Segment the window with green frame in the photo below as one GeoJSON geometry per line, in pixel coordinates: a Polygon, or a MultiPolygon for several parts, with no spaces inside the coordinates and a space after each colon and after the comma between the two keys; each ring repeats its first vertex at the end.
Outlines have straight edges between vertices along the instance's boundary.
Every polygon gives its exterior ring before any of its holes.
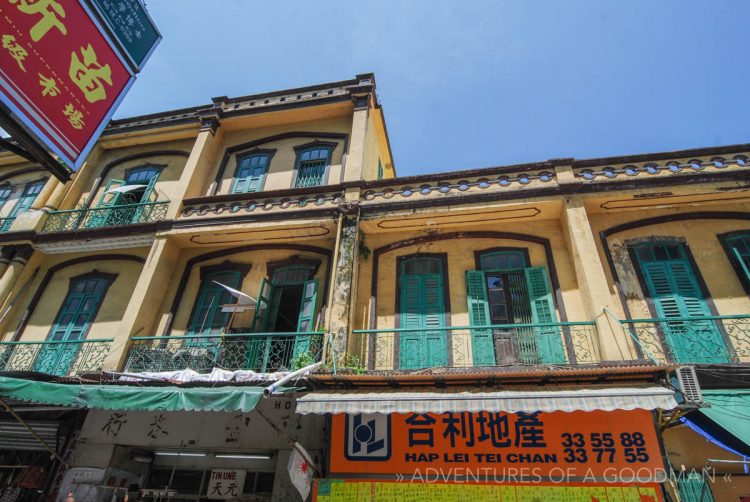
{"type": "Polygon", "coordinates": [[[0,186],[0,210],[1,212],[10,197],[13,191],[12,185],[7,184],[3,184],[5,185],[0,186]]]}
{"type": "Polygon", "coordinates": [[[271,157],[271,152],[254,152],[243,156],[239,156],[237,162],[237,168],[235,172],[231,193],[244,193],[257,192],[262,190],[269,166],[271,157]]]}
{"type": "Polygon", "coordinates": [[[555,304],[546,267],[529,267],[527,251],[523,249],[479,252],[476,260],[481,269],[466,271],[467,300],[471,326],[497,326],[497,328],[471,330],[474,365],[543,364],[561,364],[566,362],[562,333],[557,323],[555,304]],[[536,325],[518,328],[513,325],[536,325]]]}
{"type": "Polygon", "coordinates": [[[750,230],[741,232],[724,235],[719,237],[724,249],[740,280],[745,291],[750,295],[750,230]]]}
{"type": "Polygon", "coordinates": [[[221,286],[221,284],[236,289],[240,289],[243,273],[239,270],[222,270],[213,271],[203,274],[199,291],[197,296],[188,330],[188,335],[210,335],[223,333],[228,326],[230,318],[230,313],[222,311],[222,306],[236,302],[228,290],[221,286]]]}
{"type": "Polygon", "coordinates": [[[14,218],[18,215],[29,210],[40,192],[41,192],[47,180],[45,179],[27,183],[21,195],[0,229],[0,231],[7,231],[12,224],[14,218]]]}
{"type": "Polygon", "coordinates": [[[384,172],[382,164],[381,159],[378,159],[378,165],[377,180],[382,180],[384,177],[384,172]]]}
{"type": "Polygon", "coordinates": [[[328,167],[329,167],[331,154],[334,146],[325,145],[323,146],[317,145],[298,150],[298,155],[296,165],[296,172],[295,187],[299,188],[319,186],[323,184],[325,180],[328,167]]]}
{"type": "MultiPolygon", "coordinates": [[[[107,290],[115,278],[115,274],[107,274],[94,272],[71,279],[69,289],[47,338],[47,342],[72,342],[84,339],[100,308],[107,290]]],[[[45,346],[40,350],[34,365],[34,370],[45,373],[63,375],[68,374],[81,347],[77,344],[53,343],[45,346]]]]}

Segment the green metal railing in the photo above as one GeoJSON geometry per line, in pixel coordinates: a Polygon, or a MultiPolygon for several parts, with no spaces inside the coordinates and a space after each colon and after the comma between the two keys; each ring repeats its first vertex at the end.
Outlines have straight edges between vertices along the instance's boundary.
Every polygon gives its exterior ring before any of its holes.
{"type": "Polygon", "coordinates": [[[13,223],[15,219],[15,217],[6,217],[4,218],[0,218],[0,232],[8,232],[13,223]]]}
{"type": "Polygon", "coordinates": [[[132,337],[124,370],[128,372],[152,372],[191,369],[201,373],[210,372],[214,367],[230,370],[250,370],[262,373],[297,369],[321,360],[324,332],[290,332],[288,333],[239,333],[208,335],[167,336],[157,337],[132,337]]]}
{"type": "Polygon", "coordinates": [[[624,320],[620,321],[640,347],[644,357],[671,363],[717,364],[737,362],[750,362],[750,315],[734,315],[732,316],[713,316],[682,318],[667,318],[624,320]]]}
{"type": "Polygon", "coordinates": [[[505,367],[543,365],[547,366],[596,364],[600,362],[596,339],[596,327],[594,322],[568,322],[548,324],[516,324],[446,327],[423,329],[396,328],[392,329],[353,330],[349,343],[348,356],[370,370],[416,369],[434,367],[505,367]]]}
{"type": "Polygon", "coordinates": [[[43,233],[68,231],[80,229],[110,227],[147,223],[164,220],[166,217],[169,201],[159,201],[146,203],[128,204],[98,208],[83,208],[50,212],[41,231],[43,233]]]}
{"type": "Polygon", "coordinates": [[[60,341],[49,341],[33,342],[29,341],[7,342],[0,342],[0,371],[8,372],[13,371],[32,371],[61,376],[75,375],[85,372],[101,370],[104,360],[109,353],[113,339],[92,339],[88,340],[60,341]]]}

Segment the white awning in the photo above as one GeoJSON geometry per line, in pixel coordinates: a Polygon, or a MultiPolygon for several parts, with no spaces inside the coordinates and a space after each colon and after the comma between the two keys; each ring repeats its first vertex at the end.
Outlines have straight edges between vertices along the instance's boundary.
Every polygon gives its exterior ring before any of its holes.
{"type": "Polygon", "coordinates": [[[462,389],[455,391],[404,391],[392,390],[379,392],[365,391],[322,391],[309,393],[297,400],[296,412],[300,414],[377,413],[416,413],[477,412],[483,411],[515,413],[519,412],[588,411],[602,410],[606,411],[642,409],[671,409],[677,406],[673,391],[662,387],[616,388],[575,389],[548,391],[477,391],[462,389]]]}
{"type": "Polygon", "coordinates": [[[105,192],[105,194],[120,193],[126,193],[138,189],[147,187],[147,185],[137,184],[139,185],[125,185],[111,189],[105,192]]]}

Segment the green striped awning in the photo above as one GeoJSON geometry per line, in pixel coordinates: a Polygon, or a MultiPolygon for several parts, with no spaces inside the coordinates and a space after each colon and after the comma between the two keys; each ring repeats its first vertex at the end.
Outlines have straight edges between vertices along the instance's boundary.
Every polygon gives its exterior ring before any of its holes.
{"type": "Polygon", "coordinates": [[[0,396],[23,401],[82,408],[117,410],[164,411],[237,411],[248,412],[254,409],[262,397],[264,388],[249,386],[187,387],[170,385],[160,386],[77,384],[55,383],[0,376],[0,396]]]}

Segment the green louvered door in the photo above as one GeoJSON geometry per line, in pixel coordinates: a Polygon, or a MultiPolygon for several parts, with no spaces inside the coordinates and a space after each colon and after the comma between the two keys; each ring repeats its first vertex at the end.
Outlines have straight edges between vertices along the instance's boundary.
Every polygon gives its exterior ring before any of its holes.
{"type": "Polygon", "coordinates": [[[690,264],[686,259],[665,258],[661,260],[647,261],[641,262],[641,267],[658,316],[663,319],[678,318],[683,320],[667,321],[660,324],[676,362],[687,363],[729,363],[729,353],[715,322],[710,320],[685,320],[686,318],[711,316],[711,312],[699,287],[697,280],[690,264]]]}
{"type": "Polygon", "coordinates": [[[151,202],[151,198],[155,191],[155,186],[159,176],[157,174],[151,177],[139,202],[141,205],[133,209],[133,215],[127,215],[130,223],[144,223],[150,221],[150,216],[153,209],[153,205],[142,205],[151,202]]]}
{"type": "MultiPolygon", "coordinates": [[[[484,271],[467,271],[466,276],[468,310],[471,326],[486,326],[490,324],[490,314],[486,284],[486,277],[484,271]]],[[[471,333],[473,362],[474,366],[495,365],[495,358],[492,329],[472,329],[471,333]]]]}
{"type": "MultiPolygon", "coordinates": [[[[269,322],[275,289],[271,283],[267,278],[263,278],[257,298],[257,302],[252,325],[252,331],[255,333],[263,333],[269,330],[269,322]]],[[[272,337],[268,336],[253,336],[248,343],[246,354],[246,368],[256,371],[264,372],[267,370],[270,356],[272,337]]]]}
{"type": "MultiPolygon", "coordinates": [[[[84,338],[100,306],[111,279],[103,277],[92,277],[73,281],[71,286],[48,336],[47,341],[52,342],[74,342],[84,338]]],[[[62,376],[67,375],[75,362],[82,345],[75,343],[51,343],[40,350],[34,365],[34,371],[62,376]]]]}
{"type": "Polygon", "coordinates": [[[124,186],[127,183],[123,180],[115,179],[111,179],[107,184],[94,210],[90,212],[90,215],[87,221],[83,225],[88,228],[98,228],[110,225],[110,220],[116,219],[116,215],[108,208],[112,208],[120,204],[124,194],[118,192],[114,193],[108,193],[110,190],[124,186]]]}
{"type": "Polygon", "coordinates": [[[531,267],[524,269],[527,285],[533,323],[544,325],[533,328],[537,351],[541,364],[564,364],[566,360],[562,334],[558,326],[554,325],[557,321],[553,299],[548,281],[545,267],[531,267]]]}
{"type": "MultiPolygon", "coordinates": [[[[314,326],[314,318],[317,299],[317,292],[318,282],[316,278],[305,282],[303,285],[303,293],[300,305],[300,312],[297,327],[297,332],[309,332],[313,330],[314,326]]],[[[293,362],[297,357],[309,352],[313,351],[315,345],[317,345],[317,341],[313,341],[311,335],[303,335],[295,337],[292,358],[293,362]]]]}
{"type": "Polygon", "coordinates": [[[429,329],[444,327],[444,310],[442,274],[417,274],[415,275],[402,275],[400,280],[401,310],[401,327],[416,330],[400,332],[400,368],[405,369],[413,369],[429,367],[443,366],[447,365],[447,356],[444,330],[429,329]]]}

